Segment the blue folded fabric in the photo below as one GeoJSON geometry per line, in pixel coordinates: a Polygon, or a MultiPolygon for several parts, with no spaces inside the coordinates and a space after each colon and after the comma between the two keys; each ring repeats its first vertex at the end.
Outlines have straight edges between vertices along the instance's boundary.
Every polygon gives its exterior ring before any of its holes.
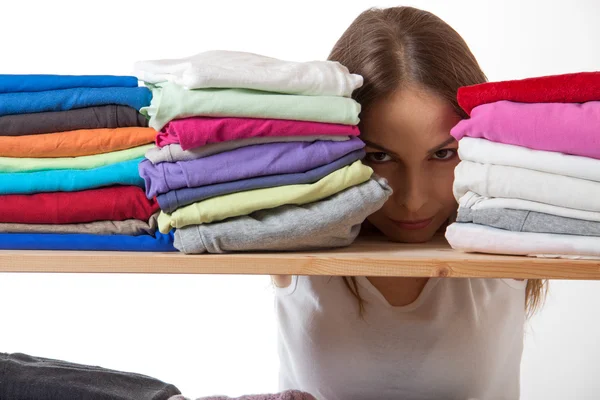
{"type": "Polygon", "coordinates": [[[174,237],[172,231],[168,234],[163,234],[156,232],[155,236],[147,235],[136,236],[120,235],[67,234],[23,233],[0,233],[0,250],[71,250],[104,251],[172,252],[177,251],[173,245],[174,237]]]}
{"type": "Polygon", "coordinates": [[[76,88],[92,88],[115,87],[138,87],[138,78],[131,76],[89,75],[83,75],[79,76],[71,75],[0,75],[0,93],[31,92],[76,88]]]}
{"type": "Polygon", "coordinates": [[[332,162],[305,172],[265,176],[223,183],[191,188],[186,188],[170,191],[157,196],[157,200],[161,209],[166,212],[170,213],[181,207],[210,198],[227,194],[257,189],[299,184],[308,184],[316,182],[335,171],[353,163],[358,160],[362,159],[365,155],[364,149],[360,149],[352,152],[332,162]]]}
{"type": "Polygon", "coordinates": [[[53,111],[64,111],[81,108],[113,104],[132,107],[138,110],[149,105],[151,101],[152,95],[149,89],[144,87],[111,87],[109,88],[78,88],[33,92],[11,93],[0,93],[0,116],[53,111]]]}
{"type": "Polygon", "coordinates": [[[144,188],[144,180],[139,176],[138,165],[144,158],[136,159],[85,170],[53,170],[17,173],[0,173],[0,194],[30,194],[44,192],[70,192],[115,185],[132,185],[144,188]]]}

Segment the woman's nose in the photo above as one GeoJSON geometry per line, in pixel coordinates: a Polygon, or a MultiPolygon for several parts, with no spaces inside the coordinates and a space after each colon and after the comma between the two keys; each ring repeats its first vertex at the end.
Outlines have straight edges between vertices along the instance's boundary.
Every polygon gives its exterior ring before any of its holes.
{"type": "Polygon", "coordinates": [[[406,174],[399,185],[398,189],[394,189],[394,197],[398,206],[401,206],[411,213],[416,213],[426,204],[428,199],[427,190],[427,178],[423,177],[419,174],[406,174]]]}

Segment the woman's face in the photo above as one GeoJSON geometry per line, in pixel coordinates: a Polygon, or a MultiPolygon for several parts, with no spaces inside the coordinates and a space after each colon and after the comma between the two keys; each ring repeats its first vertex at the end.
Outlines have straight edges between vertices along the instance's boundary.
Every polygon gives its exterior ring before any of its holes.
{"type": "Polygon", "coordinates": [[[367,218],[373,225],[392,240],[407,242],[422,242],[430,240],[456,210],[457,205],[452,192],[454,169],[459,161],[457,152],[458,144],[450,135],[451,128],[459,122],[460,118],[447,101],[438,96],[418,87],[400,89],[390,97],[375,102],[362,116],[361,138],[367,143],[365,163],[373,168],[377,174],[387,179],[394,192],[382,209],[367,218]]]}

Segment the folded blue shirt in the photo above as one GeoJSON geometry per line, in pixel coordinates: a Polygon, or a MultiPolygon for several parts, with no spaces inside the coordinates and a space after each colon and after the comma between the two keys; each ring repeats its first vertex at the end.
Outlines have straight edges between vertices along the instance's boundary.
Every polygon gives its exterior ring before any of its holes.
{"type": "Polygon", "coordinates": [[[140,158],[91,169],[81,170],[52,170],[32,172],[10,173],[0,173],[0,194],[28,194],[44,192],[70,192],[115,185],[129,185],[144,188],[144,180],[139,176],[138,165],[144,158],[140,158]]]}
{"type": "Polygon", "coordinates": [[[192,188],[186,188],[170,191],[157,196],[157,200],[161,209],[166,212],[170,213],[181,207],[210,198],[227,194],[257,189],[289,185],[304,184],[308,184],[316,182],[339,169],[351,164],[365,156],[365,151],[361,149],[352,152],[332,162],[305,172],[284,174],[265,176],[241,180],[192,188]]]}
{"type": "Polygon", "coordinates": [[[136,236],[120,235],[67,234],[25,233],[0,233],[0,250],[75,250],[98,251],[123,251],[156,252],[170,252],[177,251],[173,245],[174,238],[173,231],[168,234],[163,234],[156,232],[155,236],[147,235],[136,236]]]}
{"type": "Polygon", "coordinates": [[[74,109],[113,104],[132,107],[138,110],[149,105],[152,97],[150,90],[144,87],[112,87],[108,88],[76,88],[34,92],[10,93],[0,93],[0,116],[7,115],[22,114],[53,111],[65,111],[74,109]]]}
{"type": "Polygon", "coordinates": [[[0,75],[0,93],[31,92],[76,88],[92,88],[115,87],[138,87],[138,78],[131,76],[91,75],[15,75],[9,74],[7,75],[0,75]]]}

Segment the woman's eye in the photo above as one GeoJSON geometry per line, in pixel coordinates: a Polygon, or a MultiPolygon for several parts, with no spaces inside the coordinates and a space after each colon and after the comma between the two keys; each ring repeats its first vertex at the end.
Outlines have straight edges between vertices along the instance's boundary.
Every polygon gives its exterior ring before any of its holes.
{"type": "Polygon", "coordinates": [[[366,157],[368,161],[370,161],[378,163],[390,161],[392,159],[387,153],[383,152],[369,152],[371,153],[367,153],[366,157]]]}
{"type": "Polygon", "coordinates": [[[457,154],[456,150],[450,149],[443,149],[438,151],[433,154],[433,158],[437,160],[442,160],[442,161],[451,159],[457,154]]]}

